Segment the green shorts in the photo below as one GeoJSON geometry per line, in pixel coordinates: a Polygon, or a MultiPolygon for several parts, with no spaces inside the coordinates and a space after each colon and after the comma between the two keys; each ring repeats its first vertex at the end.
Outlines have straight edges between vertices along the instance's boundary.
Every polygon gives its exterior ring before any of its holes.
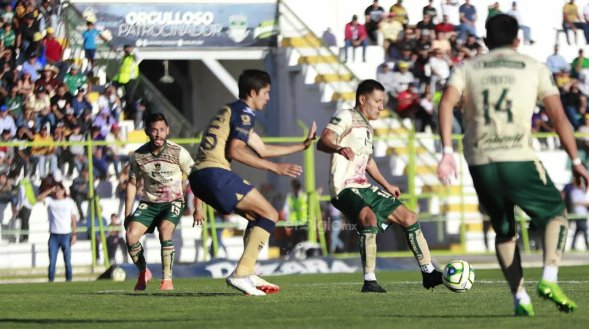
{"type": "Polygon", "coordinates": [[[332,204],[346,216],[350,222],[357,225],[357,231],[361,231],[361,227],[358,227],[358,219],[360,211],[365,207],[369,207],[375,214],[377,218],[377,226],[380,233],[386,230],[391,223],[388,218],[394,211],[398,207],[403,203],[387,192],[382,190],[375,186],[366,188],[347,188],[340,192],[337,197],[331,200],[332,204]]]}
{"type": "Polygon", "coordinates": [[[163,220],[171,221],[176,226],[179,222],[183,212],[185,204],[182,200],[178,200],[171,202],[155,203],[143,201],[140,202],[137,208],[125,223],[125,228],[132,222],[138,222],[149,228],[145,233],[153,233],[158,224],[163,220]]]}
{"type": "Polygon", "coordinates": [[[516,235],[514,208],[515,205],[519,206],[531,219],[534,226],[541,229],[551,218],[564,213],[565,206],[560,193],[553,183],[542,165],[539,161],[528,161],[524,162],[501,162],[468,167],[481,204],[489,214],[493,228],[499,237],[509,238],[516,235]]]}

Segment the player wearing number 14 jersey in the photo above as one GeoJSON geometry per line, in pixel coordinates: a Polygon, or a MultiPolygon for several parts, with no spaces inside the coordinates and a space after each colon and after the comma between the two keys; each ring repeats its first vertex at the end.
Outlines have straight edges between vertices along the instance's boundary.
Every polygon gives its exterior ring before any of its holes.
{"type": "MultiPolygon", "coordinates": [[[[145,233],[153,233],[155,228],[158,228],[161,245],[162,271],[162,278],[160,290],[173,290],[172,277],[172,268],[175,251],[172,239],[175,228],[181,218],[184,207],[183,178],[188,175],[194,163],[189,153],[179,145],[167,140],[169,129],[165,116],[160,113],[153,113],[146,119],[145,131],[150,140],[131,154],[130,161],[130,173],[127,187],[125,205],[125,216],[126,237],[129,254],[140,272],[135,291],[145,290],[147,282],[151,279],[151,272],[147,269],[142,246],[139,240],[145,233]],[[131,214],[139,180],[143,180],[143,193],[141,201],[135,211],[131,214]]],[[[198,199],[195,199],[195,221],[202,221],[202,211],[198,199]]]]}
{"type": "Polygon", "coordinates": [[[491,52],[487,54],[468,60],[454,70],[442,97],[439,109],[440,130],[444,151],[438,169],[438,175],[443,183],[448,184],[451,177],[456,175],[456,165],[452,149],[451,132],[453,110],[462,98],[464,109],[464,153],[480,203],[489,214],[492,225],[496,233],[495,247],[498,260],[513,295],[516,316],[533,316],[534,312],[531,301],[524,284],[520,253],[516,242],[517,228],[514,216],[514,205],[520,206],[531,218],[532,225],[544,231],[543,245],[544,265],[542,277],[537,286],[539,296],[553,301],[562,312],[571,312],[577,308],[576,303],[566,296],[557,284],[558,268],[566,243],[567,229],[567,216],[561,196],[531,147],[531,119],[537,100],[542,101],[566,152],[573,160],[573,175],[586,184],[589,176],[577,153],[571,126],[563,111],[558,90],[547,67],[532,58],[518,53],[515,49],[519,45],[517,21],[513,17],[501,14],[493,17],[486,22],[487,33],[485,41],[491,52]]]}

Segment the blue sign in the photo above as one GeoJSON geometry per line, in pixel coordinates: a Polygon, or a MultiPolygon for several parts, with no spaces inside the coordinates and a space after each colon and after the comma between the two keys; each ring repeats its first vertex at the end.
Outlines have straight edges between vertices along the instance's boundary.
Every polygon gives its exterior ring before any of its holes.
{"type": "MultiPolygon", "coordinates": [[[[101,36],[109,41],[113,46],[118,47],[129,44],[139,47],[181,48],[231,48],[254,47],[276,47],[278,30],[277,19],[277,3],[266,3],[165,3],[158,4],[144,3],[74,3],[75,8],[82,13],[84,18],[89,21],[95,21],[96,28],[101,32],[101,36]]],[[[83,31],[86,27],[84,23],[75,29],[83,31]]]]}

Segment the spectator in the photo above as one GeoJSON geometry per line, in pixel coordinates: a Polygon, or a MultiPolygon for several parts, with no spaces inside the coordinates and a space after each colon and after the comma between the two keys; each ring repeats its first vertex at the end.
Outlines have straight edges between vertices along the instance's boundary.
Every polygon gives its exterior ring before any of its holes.
{"type": "Polygon", "coordinates": [[[10,87],[9,93],[4,99],[3,104],[7,106],[10,113],[13,118],[20,119],[22,120],[23,110],[23,103],[21,95],[18,92],[18,87],[14,85],[10,87]]]}
{"type": "MultiPolygon", "coordinates": [[[[13,148],[9,146],[0,146],[0,172],[3,172],[11,175],[12,171],[11,170],[14,159],[15,153],[13,148]]],[[[5,143],[11,142],[11,134],[9,129],[5,129],[1,131],[1,136],[0,141],[5,143]]]]}
{"type": "Polygon", "coordinates": [[[385,89],[385,94],[387,95],[387,99],[385,105],[392,108],[392,101],[393,97],[392,95],[395,81],[394,80],[394,73],[386,62],[380,65],[380,69],[377,73],[376,77],[378,81],[382,84],[385,89]]]}
{"type": "Polygon", "coordinates": [[[394,14],[389,12],[385,19],[380,24],[380,32],[383,38],[383,46],[386,55],[389,59],[393,57],[391,51],[399,39],[399,35],[403,30],[403,25],[394,19],[394,14]]]}
{"type": "MultiPolygon", "coordinates": [[[[16,42],[16,46],[22,54],[26,53],[27,49],[33,41],[34,34],[40,30],[35,26],[34,22],[35,18],[33,14],[27,14],[24,18],[24,23],[19,28],[17,35],[16,42]]],[[[21,61],[21,63],[25,60],[21,61]]]]}
{"type": "Polygon", "coordinates": [[[417,110],[415,123],[416,131],[421,132],[425,132],[428,125],[433,133],[436,127],[435,122],[435,106],[433,100],[432,93],[433,91],[426,89],[424,94],[420,97],[418,110],[417,110]]]}
{"type": "Polygon", "coordinates": [[[415,62],[411,71],[416,79],[419,81],[418,87],[421,91],[422,86],[428,86],[428,89],[431,79],[430,55],[431,47],[427,44],[418,48],[417,55],[415,62]]]}
{"type": "Polygon", "coordinates": [[[476,8],[470,4],[470,0],[464,0],[466,2],[459,7],[460,21],[460,25],[458,26],[459,34],[458,38],[464,41],[467,35],[473,35],[478,38],[476,27],[477,13],[476,8]]]}
{"type": "Polygon", "coordinates": [[[335,36],[332,32],[330,28],[329,27],[323,32],[322,37],[322,41],[325,47],[337,47],[337,41],[335,36]]]}
{"type": "Polygon", "coordinates": [[[87,99],[86,95],[86,91],[84,88],[80,88],[72,99],[72,101],[71,105],[73,110],[76,117],[80,117],[80,116],[83,112],[87,110],[91,112],[92,110],[92,105],[87,99]]]}
{"type": "Polygon", "coordinates": [[[397,99],[397,106],[396,110],[398,115],[402,118],[409,118],[414,120],[418,109],[419,103],[419,95],[416,88],[416,84],[412,81],[405,90],[399,92],[397,99]]]}
{"type": "Polygon", "coordinates": [[[577,44],[577,28],[583,28],[584,30],[584,25],[581,21],[578,11],[578,7],[576,5],[574,0],[570,0],[569,3],[565,4],[563,8],[563,21],[562,25],[565,35],[567,43],[570,45],[570,40],[568,34],[568,30],[573,30],[575,45],[577,44]]]}
{"type": "Polygon", "coordinates": [[[361,46],[362,46],[362,57],[364,62],[366,62],[366,48],[368,43],[366,37],[366,31],[364,25],[358,23],[356,15],[353,15],[351,22],[346,24],[344,33],[345,37],[344,58],[344,62],[347,62],[348,54],[348,49],[351,45],[352,49],[352,60],[355,61],[355,48],[361,46]]]}
{"type": "MultiPolygon", "coordinates": [[[[141,60],[137,53],[132,45],[128,44],[123,47],[124,52],[118,72],[113,79],[113,83],[119,88],[124,88],[126,113],[131,114],[136,98],[135,94],[138,86],[139,70],[139,64],[141,60]]],[[[127,117],[132,117],[131,115],[127,117]]]]}
{"type": "Polygon", "coordinates": [[[98,115],[95,119],[93,125],[93,126],[98,127],[100,130],[100,134],[104,137],[106,137],[111,130],[112,125],[115,121],[112,117],[110,113],[110,111],[107,107],[103,107],[100,111],[98,115]]]}
{"type": "Polygon", "coordinates": [[[55,116],[51,110],[51,103],[50,98],[43,86],[37,88],[35,93],[27,100],[26,106],[32,109],[35,116],[36,126],[39,127],[47,123],[49,123],[51,127],[55,127],[55,116]]]}
{"type": "Polygon", "coordinates": [[[87,28],[82,34],[83,42],[83,46],[85,54],[85,58],[88,60],[88,64],[87,71],[91,71],[94,66],[95,57],[96,53],[96,40],[99,35],[99,31],[95,27],[94,22],[88,21],[86,24],[87,28]]]}
{"type": "Polygon", "coordinates": [[[12,28],[12,24],[8,22],[5,21],[4,25],[2,30],[0,30],[0,44],[1,44],[7,49],[13,50],[15,49],[16,41],[16,35],[13,29],[12,28]]]}
{"type": "Polygon", "coordinates": [[[372,5],[368,6],[364,11],[365,17],[365,26],[367,33],[368,37],[373,45],[378,43],[377,31],[379,30],[380,24],[385,16],[385,12],[384,8],[380,6],[378,0],[374,0],[372,5]]]}
{"type": "Polygon", "coordinates": [[[570,69],[570,65],[566,61],[559,53],[559,45],[555,44],[553,50],[554,48],[554,51],[552,55],[548,56],[547,61],[546,59],[546,64],[549,70],[555,75],[564,70],[564,71],[568,72],[570,69]]]}
{"type": "Polygon", "coordinates": [[[574,79],[567,91],[566,89],[564,93],[561,97],[563,105],[566,115],[574,129],[577,130],[581,124],[581,117],[585,114],[586,110],[587,103],[586,96],[581,93],[578,86],[578,82],[574,79]]]}
{"type": "Polygon", "coordinates": [[[439,33],[440,32],[449,33],[454,32],[454,31],[456,28],[456,26],[449,22],[448,17],[447,15],[443,15],[442,20],[442,22],[438,23],[435,27],[435,31],[439,33]]]}
{"type": "MultiPolygon", "coordinates": [[[[22,169],[24,169],[24,176],[27,177],[34,172],[34,170],[36,163],[36,159],[31,157],[31,146],[16,146],[15,158],[13,166],[13,170],[16,175],[19,175],[22,169]]],[[[13,141],[18,142],[30,142],[34,140],[34,134],[30,131],[29,126],[33,127],[35,123],[31,122],[18,128],[16,136],[13,139],[13,141]]]]}
{"type": "Polygon", "coordinates": [[[35,160],[38,164],[39,178],[44,178],[47,174],[47,169],[46,167],[49,163],[49,172],[54,173],[57,169],[57,159],[55,153],[55,146],[50,144],[53,142],[53,138],[49,133],[49,128],[46,126],[42,126],[37,134],[35,134],[33,141],[35,143],[43,143],[46,145],[38,146],[33,146],[31,151],[31,155],[35,160]]]}
{"type": "Polygon", "coordinates": [[[16,134],[17,129],[15,124],[14,119],[9,113],[8,107],[5,105],[1,105],[0,108],[0,131],[7,130],[9,131],[11,136],[15,136],[16,134]]]}
{"type": "Polygon", "coordinates": [[[35,81],[35,88],[44,87],[50,97],[51,97],[55,94],[56,90],[60,83],[56,78],[59,72],[58,68],[50,64],[46,64],[43,69],[41,77],[35,81]]]}
{"type": "Polygon", "coordinates": [[[124,237],[122,236],[123,228],[118,214],[112,213],[110,218],[110,222],[108,225],[108,236],[106,239],[108,254],[109,262],[112,264],[116,264],[116,258],[115,258],[117,250],[120,249],[123,255],[124,263],[128,263],[128,256],[126,243],[124,237]]]}
{"type": "Polygon", "coordinates": [[[34,81],[32,80],[30,72],[26,71],[23,71],[20,77],[16,82],[16,84],[18,91],[22,96],[24,100],[25,100],[34,93],[34,81]]]}
{"type": "Polygon", "coordinates": [[[43,37],[40,31],[34,33],[32,41],[27,48],[22,54],[27,61],[32,57],[36,57],[37,61],[42,68],[46,64],[46,60],[43,43],[43,37]]]}
{"type": "Polygon", "coordinates": [[[456,26],[460,25],[460,21],[459,6],[457,1],[455,0],[446,0],[446,2],[441,4],[441,7],[443,16],[447,16],[448,22],[454,26],[456,26]]]}
{"type": "MultiPolygon", "coordinates": [[[[77,144],[68,146],[65,153],[65,157],[72,159],[73,163],[73,167],[71,161],[67,173],[67,177],[73,177],[73,172],[74,166],[77,170],[79,176],[82,172],[83,168],[87,167],[87,159],[84,145],[77,144]]],[[[74,124],[71,128],[71,134],[67,138],[69,142],[78,143],[85,141],[85,136],[81,134],[80,127],[74,124]]],[[[76,198],[75,197],[72,192],[72,197],[76,198]]]]}
{"type": "Polygon", "coordinates": [[[67,87],[69,92],[73,95],[81,88],[84,88],[88,83],[87,77],[80,72],[78,65],[74,64],[70,66],[70,70],[64,77],[63,81],[67,87]]]}
{"type": "Polygon", "coordinates": [[[82,203],[88,201],[89,201],[89,174],[88,169],[85,165],[81,170],[78,175],[73,181],[70,187],[71,196],[77,208],[80,220],[85,223],[86,218],[85,214],[82,208],[82,203]]]}
{"type": "Polygon", "coordinates": [[[588,69],[589,67],[589,58],[584,57],[584,52],[582,48],[579,48],[578,52],[578,56],[572,61],[571,66],[571,77],[575,78],[579,78],[579,76],[584,69],[588,69]]]}
{"type": "Polygon", "coordinates": [[[98,102],[100,107],[108,107],[112,115],[116,122],[120,122],[120,115],[122,112],[122,105],[121,100],[118,95],[115,86],[109,84],[105,89],[104,94],[100,96],[98,102]]]}
{"type": "Polygon", "coordinates": [[[409,55],[415,49],[417,48],[417,41],[416,34],[413,28],[407,27],[401,34],[400,40],[398,41],[395,49],[397,52],[392,54],[393,59],[397,60],[402,59],[406,61],[411,61],[407,57],[400,54],[404,50],[409,51],[409,55]]]}
{"type": "Polygon", "coordinates": [[[67,195],[65,189],[61,183],[59,183],[38,196],[38,201],[43,202],[47,208],[49,219],[49,229],[50,233],[49,244],[49,265],[48,278],[50,282],[54,282],[57,256],[59,249],[62,249],[66,271],[66,281],[72,281],[71,251],[71,247],[76,241],[76,227],[77,217],[75,211],[75,204],[67,195]]]}
{"type": "Polygon", "coordinates": [[[437,49],[441,50],[443,54],[449,58],[451,58],[452,52],[452,47],[445,33],[441,31],[439,31],[435,33],[436,37],[432,42],[431,48],[433,49],[437,49]]]}
{"type": "Polygon", "coordinates": [[[287,194],[283,210],[286,221],[292,228],[292,233],[286,249],[290,251],[299,243],[302,242],[307,241],[308,209],[308,200],[306,192],[298,179],[293,179],[291,182],[291,192],[287,194]]]}
{"type": "Polygon", "coordinates": [[[422,8],[422,15],[425,16],[426,14],[429,15],[434,23],[438,20],[437,15],[437,11],[435,7],[433,5],[433,0],[428,0],[428,4],[422,8]]]}
{"type": "Polygon", "coordinates": [[[120,126],[116,122],[111,125],[111,131],[106,135],[105,140],[110,143],[105,149],[108,161],[113,164],[117,178],[121,172],[122,168],[129,160],[129,156],[123,153],[124,151],[124,141],[120,133],[120,126]]]}
{"type": "Polygon", "coordinates": [[[450,75],[450,70],[451,62],[450,58],[445,55],[440,49],[433,49],[433,56],[431,56],[429,62],[431,70],[431,80],[430,89],[432,93],[442,89],[450,75]]]}
{"type": "Polygon", "coordinates": [[[433,30],[429,30],[425,29],[427,30],[422,30],[418,39],[416,45],[412,50],[411,56],[411,62],[414,62],[414,58],[413,56],[418,48],[429,47],[431,48],[432,42],[432,35],[430,31],[434,31],[433,30]]]}
{"type": "Polygon", "coordinates": [[[418,39],[423,33],[424,32],[432,36],[435,31],[435,25],[432,20],[431,16],[428,14],[423,15],[423,20],[422,20],[417,23],[415,31],[416,31],[418,39]]]}
{"type": "Polygon", "coordinates": [[[91,109],[87,108],[85,108],[79,117],[78,122],[79,127],[80,125],[80,133],[84,135],[90,133],[91,131],[93,120],[92,116],[91,109]]]}
{"type": "Polygon", "coordinates": [[[401,60],[397,65],[398,72],[394,72],[394,79],[395,83],[392,91],[393,101],[394,106],[393,109],[397,110],[397,100],[400,93],[408,89],[410,84],[415,81],[413,74],[409,70],[410,64],[401,60]]]}
{"type": "Polygon", "coordinates": [[[575,229],[571,243],[571,250],[575,250],[576,241],[579,234],[584,238],[585,242],[586,250],[589,250],[589,242],[587,228],[587,217],[588,213],[587,208],[588,204],[584,187],[580,181],[575,183],[574,179],[572,182],[565,185],[562,192],[567,208],[568,214],[576,217],[574,221],[575,225],[575,229]]]}
{"type": "Polygon", "coordinates": [[[38,61],[38,57],[37,54],[33,54],[23,63],[22,68],[22,72],[23,74],[28,73],[30,76],[32,82],[35,82],[40,76],[38,72],[42,71],[43,67],[38,61]]]}
{"type": "Polygon", "coordinates": [[[507,12],[507,14],[513,17],[517,20],[519,27],[522,30],[524,38],[524,44],[528,45],[533,44],[534,44],[534,40],[532,40],[531,35],[531,29],[527,24],[522,18],[522,14],[517,7],[517,2],[513,0],[511,10],[507,12]]]}
{"type": "Polygon", "coordinates": [[[394,19],[396,20],[403,25],[404,28],[406,28],[409,21],[407,11],[403,5],[402,6],[403,1],[401,0],[397,0],[397,3],[394,4],[390,7],[389,12],[394,14],[394,19]]]}
{"type": "Polygon", "coordinates": [[[462,47],[466,48],[469,52],[470,57],[478,55],[482,49],[481,45],[478,41],[475,35],[469,34],[466,40],[466,41],[462,47]]]}
{"type": "Polygon", "coordinates": [[[59,115],[55,114],[59,119],[66,114],[66,110],[71,107],[72,102],[73,98],[72,94],[67,90],[67,86],[60,82],[57,86],[55,94],[51,97],[50,101],[50,105],[55,108],[54,113],[59,113],[59,115]]]}
{"type": "Polygon", "coordinates": [[[501,14],[502,12],[501,13],[499,2],[496,2],[488,6],[488,12],[486,21],[487,21],[494,16],[501,14]]]}

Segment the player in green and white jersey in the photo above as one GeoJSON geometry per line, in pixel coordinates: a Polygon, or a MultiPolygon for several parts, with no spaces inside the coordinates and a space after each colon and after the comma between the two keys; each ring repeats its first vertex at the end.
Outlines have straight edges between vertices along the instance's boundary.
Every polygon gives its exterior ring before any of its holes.
{"type": "Polygon", "coordinates": [[[430,289],[442,283],[441,272],[435,269],[432,263],[429,249],[417,219],[417,215],[399,201],[400,191],[398,187],[387,182],[380,172],[372,156],[373,150],[373,131],[368,120],[375,120],[384,108],[385,93],[382,84],[374,80],[365,80],[358,85],[356,93],[356,108],[338,111],[323,131],[317,146],[318,150],[331,154],[330,192],[332,204],[343,213],[355,225],[360,238],[360,250],[364,271],[364,283],[361,292],[386,292],[377,282],[375,273],[377,248],[375,235],[387,229],[390,224],[395,223],[402,226],[410,249],[414,254],[421,268],[423,277],[423,287],[430,289]],[[384,190],[369,184],[366,173],[382,186],[384,190]]]}
{"type": "Polygon", "coordinates": [[[525,289],[520,254],[516,241],[517,234],[514,216],[514,205],[520,206],[531,218],[532,224],[544,230],[544,269],[542,277],[537,286],[539,296],[552,300],[563,312],[571,312],[578,306],[563,293],[557,283],[558,267],[564,250],[568,223],[562,198],[531,147],[531,119],[538,99],[542,101],[565,150],[573,162],[572,174],[586,184],[589,175],[578,157],[571,126],[563,111],[558,90],[547,67],[543,64],[514,50],[519,46],[517,21],[509,15],[497,15],[486,22],[487,35],[485,41],[491,52],[467,61],[455,68],[444,92],[439,109],[439,121],[444,153],[439,165],[438,174],[442,183],[449,184],[451,177],[456,175],[456,166],[452,149],[451,132],[453,109],[463,99],[464,153],[481,205],[488,211],[496,235],[495,247],[498,260],[513,295],[516,316],[533,316],[534,312],[530,298],[525,289]]]}

